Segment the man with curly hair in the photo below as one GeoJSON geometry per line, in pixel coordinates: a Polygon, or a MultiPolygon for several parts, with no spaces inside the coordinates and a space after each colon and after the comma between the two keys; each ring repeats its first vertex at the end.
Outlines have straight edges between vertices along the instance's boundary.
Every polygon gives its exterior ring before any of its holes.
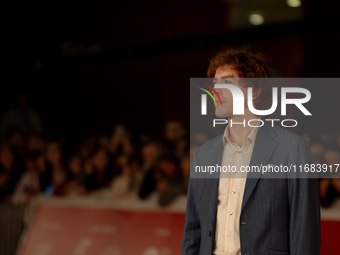
{"type": "MultiPolygon", "coordinates": [[[[260,173],[226,173],[220,172],[218,178],[190,178],[189,183],[186,214],[182,246],[182,255],[196,254],[209,255],[213,254],[218,255],[317,255],[320,251],[320,212],[317,179],[297,178],[263,178],[260,173]]],[[[215,113],[218,118],[228,118],[229,123],[225,129],[224,133],[209,141],[196,150],[191,169],[193,172],[196,166],[233,165],[239,170],[241,166],[278,165],[294,165],[313,164],[314,160],[307,142],[301,137],[285,129],[264,121],[263,126],[230,125],[231,122],[238,123],[247,122],[252,119],[260,119],[260,117],[252,113],[246,104],[242,116],[233,114],[233,98],[229,89],[223,88],[214,88],[223,102],[216,104],[215,113]]],[[[237,85],[247,99],[247,87],[251,86],[253,90],[253,104],[256,109],[268,109],[271,104],[271,85],[264,79],[255,79],[254,83],[242,78],[269,78],[273,76],[273,71],[269,68],[267,59],[261,54],[255,54],[245,49],[232,49],[219,52],[211,61],[207,74],[209,78],[215,78],[218,83],[237,85]]]]}

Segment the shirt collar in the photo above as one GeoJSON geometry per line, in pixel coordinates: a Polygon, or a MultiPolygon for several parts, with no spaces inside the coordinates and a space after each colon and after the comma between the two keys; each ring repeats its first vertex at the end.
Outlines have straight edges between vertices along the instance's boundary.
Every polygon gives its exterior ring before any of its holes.
{"type": "Polygon", "coordinates": [[[225,147],[227,143],[228,142],[238,148],[242,148],[246,149],[251,143],[255,142],[256,137],[258,129],[258,126],[259,122],[257,122],[256,127],[254,127],[248,135],[242,147],[234,143],[230,140],[229,131],[230,133],[229,127],[229,123],[225,129],[223,137],[223,141],[225,147]]]}

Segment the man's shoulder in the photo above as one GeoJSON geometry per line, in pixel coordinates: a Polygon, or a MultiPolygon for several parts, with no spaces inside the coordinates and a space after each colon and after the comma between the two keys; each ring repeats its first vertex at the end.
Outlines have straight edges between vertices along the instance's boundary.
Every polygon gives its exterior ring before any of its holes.
{"type": "Polygon", "coordinates": [[[221,145],[223,142],[223,133],[211,139],[202,145],[196,150],[198,153],[203,152],[209,151],[216,146],[221,145]]]}
{"type": "Polygon", "coordinates": [[[293,142],[297,142],[301,141],[306,142],[304,138],[301,136],[289,130],[277,125],[273,125],[272,128],[276,134],[276,140],[280,141],[293,142]]]}

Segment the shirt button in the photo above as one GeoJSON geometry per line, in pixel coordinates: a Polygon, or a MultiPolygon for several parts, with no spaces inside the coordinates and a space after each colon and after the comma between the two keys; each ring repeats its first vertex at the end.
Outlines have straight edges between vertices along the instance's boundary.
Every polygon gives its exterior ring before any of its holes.
{"type": "Polygon", "coordinates": [[[231,237],[232,235],[232,233],[228,233],[228,235],[226,236],[231,237]]]}
{"type": "Polygon", "coordinates": [[[232,191],[233,196],[236,192],[234,191],[232,191]]]}
{"type": "Polygon", "coordinates": [[[233,215],[233,212],[229,212],[229,215],[233,215]]]}

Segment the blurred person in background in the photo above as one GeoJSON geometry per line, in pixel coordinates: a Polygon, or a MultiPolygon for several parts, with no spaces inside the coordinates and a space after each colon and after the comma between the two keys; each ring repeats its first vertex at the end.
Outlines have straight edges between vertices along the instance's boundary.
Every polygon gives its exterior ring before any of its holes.
{"type": "Polygon", "coordinates": [[[324,154],[325,148],[323,144],[318,142],[317,142],[310,144],[310,148],[316,164],[323,164],[324,162],[324,154]]]}
{"type": "Polygon", "coordinates": [[[42,120],[40,116],[36,111],[29,107],[28,102],[28,97],[26,93],[22,93],[17,96],[17,102],[16,106],[6,111],[0,123],[0,137],[8,137],[8,135],[14,131],[22,133],[24,136],[28,136],[29,134],[34,133],[42,135],[43,133],[43,124],[42,120]]]}
{"type": "Polygon", "coordinates": [[[109,140],[108,149],[111,155],[115,157],[116,157],[121,154],[122,146],[123,142],[126,138],[126,130],[124,125],[122,124],[118,124],[114,127],[109,140]]]}
{"type": "Polygon", "coordinates": [[[109,140],[107,136],[104,134],[100,135],[96,140],[96,144],[97,144],[106,148],[108,148],[109,144],[109,140]]]}
{"type": "Polygon", "coordinates": [[[115,178],[112,183],[112,188],[113,196],[120,199],[125,198],[132,192],[138,191],[140,186],[141,178],[142,177],[137,159],[123,153],[118,159],[118,164],[121,170],[120,171],[121,174],[115,178]]]}
{"type": "Polygon", "coordinates": [[[176,120],[172,120],[167,122],[166,121],[164,134],[165,142],[165,147],[169,149],[171,154],[179,158],[183,156],[183,152],[185,149],[187,145],[186,133],[185,129],[183,125],[180,121],[176,120]]]}
{"type": "Polygon", "coordinates": [[[188,187],[190,175],[190,156],[186,156],[188,157],[183,158],[180,164],[180,166],[183,178],[182,183],[183,181],[183,194],[187,194],[188,187]]]}
{"type": "Polygon", "coordinates": [[[199,131],[201,132],[195,132],[193,135],[192,140],[193,138],[192,144],[196,144],[196,145],[200,146],[207,142],[208,140],[209,142],[209,137],[207,133],[208,132],[199,131]]]}
{"type": "MultiPolygon", "coordinates": [[[[320,202],[321,206],[326,207],[328,207],[332,205],[334,201],[337,197],[340,197],[340,179],[338,178],[328,178],[320,180],[319,184],[320,192],[320,202]]],[[[340,160],[340,152],[336,150],[330,149],[331,150],[327,150],[324,154],[324,161],[327,165],[328,166],[336,164],[339,164],[340,160]]]]}
{"type": "Polygon", "coordinates": [[[67,178],[65,186],[65,192],[66,194],[70,194],[85,195],[86,193],[86,186],[85,182],[86,178],[83,166],[83,162],[79,155],[73,155],[69,158],[68,162],[67,173],[67,178]]]}
{"type": "Polygon", "coordinates": [[[47,169],[44,174],[43,178],[46,180],[50,179],[49,180],[49,185],[47,188],[48,190],[44,189],[46,194],[61,195],[64,193],[64,185],[67,178],[65,167],[62,160],[62,152],[61,147],[59,143],[55,141],[54,141],[47,144],[45,155],[46,155],[47,167],[47,169]]]}
{"type": "Polygon", "coordinates": [[[8,198],[13,192],[20,178],[23,171],[22,166],[21,164],[15,163],[19,161],[17,161],[11,149],[7,144],[4,143],[0,145],[0,201],[2,201],[8,198]]]}
{"type": "Polygon", "coordinates": [[[24,203],[28,202],[40,193],[40,185],[39,174],[37,169],[35,163],[36,158],[39,156],[38,152],[31,152],[25,159],[24,163],[25,163],[26,172],[23,173],[16,187],[12,197],[12,202],[15,204],[24,203]]]}
{"type": "Polygon", "coordinates": [[[51,173],[50,169],[47,169],[47,164],[44,152],[40,152],[35,158],[34,163],[37,171],[39,175],[39,183],[40,191],[43,192],[45,191],[48,186],[50,186],[51,182],[51,173]]]}
{"type": "Polygon", "coordinates": [[[142,170],[141,168],[142,176],[142,181],[141,186],[139,192],[139,196],[142,200],[143,199],[147,198],[152,192],[156,190],[156,173],[155,166],[157,159],[161,156],[162,152],[161,148],[159,144],[154,142],[149,142],[143,146],[141,150],[142,156],[142,170]]]}
{"type": "Polygon", "coordinates": [[[139,155],[140,149],[140,142],[135,134],[131,132],[127,132],[126,136],[125,137],[122,141],[122,154],[125,154],[131,156],[129,157],[137,158],[137,159],[141,156],[139,155]]]}
{"type": "Polygon", "coordinates": [[[27,149],[27,141],[26,137],[22,132],[18,131],[12,131],[9,136],[7,140],[17,161],[21,161],[22,165],[24,165],[23,164],[22,160],[25,158],[27,149]]]}
{"type": "Polygon", "coordinates": [[[113,172],[112,164],[110,159],[109,154],[106,148],[102,146],[95,146],[92,153],[86,163],[85,169],[86,177],[85,182],[86,188],[88,192],[102,188],[108,188],[110,185],[112,180],[113,172]]]}
{"type": "Polygon", "coordinates": [[[34,134],[30,134],[27,139],[27,151],[30,152],[40,152],[40,153],[44,151],[45,145],[45,141],[41,135],[40,134],[32,133],[34,134]]]}
{"type": "Polygon", "coordinates": [[[174,144],[178,142],[185,137],[185,130],[181,122],[177,120],[170,120],[172,121],[168,121],[165,125],[165,140],[169,142],[170,143],[174,144]]]}
{"type": "Polygon", "coordinates": [[[178,197],[181,193],[182,195],[184,190],[182,178],[182,173],[175,159],[170,156],[163,156],[157,161],[156,168],[157,190],[160,194],[158,203],[162,206],[168,205],[178,197]]]}
{"type": "Polygon", "coordinates": [[[174,155],[179,162],[185,157],[186,157],[187,152],[189,148],[189,143],[187,139],[183,139],[178,142],[175,150],[174,155]]]}
{"type": "Polygon", "coordinates": [[[84,141],[80,142],[77,147],[77,153],[81,158],[84,161],[86,161],[90,156],[95,146],[96,142],[95,138],[93,137],[89,137],[84,141]]]}
{"type": "MultiPolygon", "coordinates": [[[[124,134],[124,138],[121,141],[119,152],[116,153],[112,155],[111,153],[111,156],[114,162],[115,162],[114,167],[113,178],[114,178],[121,174],[123,169],[122,162],[131,161],[133,158],[133,161],[137,160],[140,161],[139,148],[138,140],[136,138],[131,132],[126,131],[124,134]]],[[[140,164],[137,161],[138,165],[140,164]]]]}

